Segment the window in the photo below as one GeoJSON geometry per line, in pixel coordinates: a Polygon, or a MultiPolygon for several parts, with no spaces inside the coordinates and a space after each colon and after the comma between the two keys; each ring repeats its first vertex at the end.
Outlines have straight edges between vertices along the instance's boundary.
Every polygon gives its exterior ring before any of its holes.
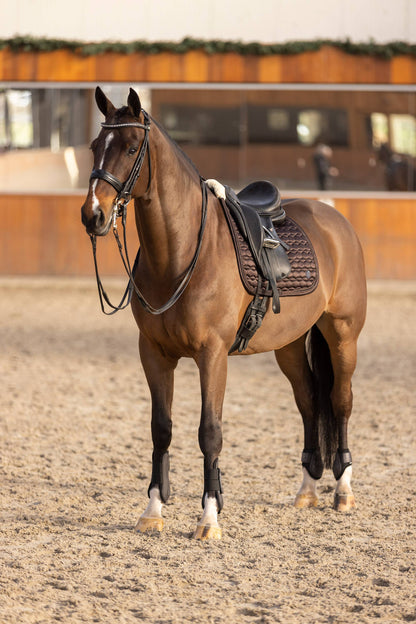
{"type": "Polygon", "coordinates": [[[20,90],[11,89],[0,92],[0,147],[5,148],[27,148],[33,145],[32,101],[31,92],[27,90],[20,90]]]}
{"type": "Polygon", "coordinates": [[[372,113],[370,117],[371,123],[372,142],[372,146],[377,149],[383,144],[389,142],[388,117],[386,114],[380,113],[372,113]]]}
{"type": "MultiPolygon", "coordinates": [[[[209,85],[181,88],[172,86],[134,85],[145,108],[181,146],[203,176],[216,178],[237,189],[256,179],[269,179],[284,189],[316,189],[313,153],[319,142],[330,146],[333,152],[332,163],[340,173],[332,182],[332,190],[382,190],[387,188],[385,163],[377,157],[378,147],[387,142],[413,168],[416,155],[416,92],[413,86],[407,91],[394,88],[388,89],[332,88],[247,87],[213,88],[209,85]]],[[[34,86],[21,84],[0,85],[0,192],[21,189],[23,173],[26,187],[31,190],[82,188],[87,187],[92,164],[91,140],[97,136],[103,117],[94,100],[94,85],[56,84],[34,86]]],[[[103,90],[116,107],[126,105],[128,93],[127,84],[102,85],[103,90]]]]}
{"type": "Polygon", "coordinates": [[[328,125],[326,116],[321,111],[315,110],[307,110],[299,112],[297,128],[298,141],[302,144],[310,146],[314,145],[318,141],[323,140],[324,135],[328,134],[328,125]]]}
{"type": "Polygon", "coordinates": [[[297,117],[296,110],[292,108],[282,108],[248,105],[247,118],[248,130],[247,134],[249,143],[296,143],[298,139],[296,130],[297,122],[297,117]]]}
{"type": "Polygon", "coordinates": [[[416,157],[416,116],[409,114],[398,114],[394,113],[390,114],[376,113],[372,113],[370,117],[371,123],[372,146],[377,149],[383,144],[388,143],[391,149],[395,152],[416,157]]]}
{"type": "Polygon", "coordinates": [[[392,114],[390,117],[391,141],[391,146],[393,150],[399,153],[403,153],[408,154],[414,157],[416,156],[416,120],[415,116],[408,114],[392,114]]]}
{"type": "Polygon", "coordinates": [[[322,109],[301,109],[293,107],[284,108],[249,106],[248,111],[248,141],[254,143],[274,143],[297,144],[312,146],[319,142],[324,142],[330,145],[348,145],[348,120],[346,111],[342,110],[322,109]]]}
{"type": "Polygon", "coordinates": [[[172,105],[162,104],[161,109],[161,122],[170,135],[174,140],[183,144],[190,144],[208,145],[212,144],[223,145],[238,145],[240,141],[240,108],[221,108],[179,105],[172,105]]]}

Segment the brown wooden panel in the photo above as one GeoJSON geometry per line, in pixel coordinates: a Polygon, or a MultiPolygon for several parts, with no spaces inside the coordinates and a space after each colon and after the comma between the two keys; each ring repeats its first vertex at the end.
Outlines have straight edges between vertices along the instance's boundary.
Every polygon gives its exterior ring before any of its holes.
{"type": "Polygon", "coordinates": [[[96,57],[92,56],[86,57],[74,54],[67,50],[58,50],[51,52],[41,52],[37,54],[37,72],[40,77],[38,80],[54,81],[82,81],[86,79],[85,76],[93,76],[96,72],[96,57]]]}
{"type": "Polygon", "coordinates": [[[367,276],[371,278],[398,279],[416,279],[416,205],[414,200],[408,199],[362,199],[336,199],[336,208],[345,215],[352,224],[359,237],[363,247],[365,256],[367,276]]]}
{"type": "Polygon", "coordinates": [[[326,72],[323,71],[321,55],[317,52],[309,52],[299,55],[288,55],[282,58],[282,82],[292,83],[303,82],[308,83],[317,81],[314,78],[319,74],[319,82],[325,82],[326,72]]]}
{"type": "Polygon", "coordinates": [[[13,53],[7,48],[0,51],[0,68],[1,72],[0,79],[3,80],[29,81],[38,80],[37,61],[37,54],[27,52],[13,53]]]}
{"type": "Polygon", "coordinates": [[[263,83],[279,83],[283,81],[282,77],[284,61],[283,57],[279,56],[266,56],[260,58],[258,64],[258,82],[263,83]]]}
{"type": "Polygon", "coordinates": [[[118,80],[128,82],[132,80],[131,62],[133,60],[130,55],[122,55],[109,52],[107,53],[101,54],[94,57],[95,61],[96,82],[104,81],[109,73],[113,75],[118,76],[118,80]]]}
{"type": "Polygon", "coordinates": [[[242,55],[235,53],[211,54],[201,51],[193,51],[182,54],[168,53],[150,54],[140,53],[128,54],[106,53],[87,57],[65,50],[38,53],[24,52],[13,53],[7,48],[0,50],[0,81],[54,81],[163,82],[175,82],[274,83],[278,82],[297,83],[325,83],[414,84],[416,77],[416,58],[406,56],[384,59],[367,56],[350,55],[333,47],[326,46],[317,51],[290,55],[274,55],[266,57],[242,55]]]}
{"type": "Polygon", "coordinates": [[[221,67],[221,82],[227,82],[231,83],[238,82],[244,82],[244,68],[246,64],[247,59],[238,54],[234,53],[226,53],[228,54],[221,55],[221,59],[220,63],[221,67]]]}
{"type": "Polygon", "coordinates": [[[392,59],[391,64],[391,78],[390,82],[393,84],[415,84],[416,80],[416,59],[412,57],[404,56],[399,56],[392,59]]]}
{"type": "Polygon", "coordinates": [[[169,53],[164,52],[159,54],[149,55],[147,58],[147,72],[148,80],[153,81],[167,82],[171,81],[176,82],[181,82],[183,79],[181,63],[183,59],[169,53]]]}
{"type": "MultiPolygon", "coordinates": [[[[93,265],[90,241],[81,223],[80,209],[84,199],[84,195],[0,195],[0,215],[4,225],[0,230],[0,275],[66,275],[93,276],[93,265]]],[[[111,235],[98,241],[98,249],[100,268],[103,275],[121,276],[124,274],[116,243],[111,235]]],[[[128,243],[133,262],[138,245],[132,210],[128,220],[128,243]]]]}
{"type": "MultiPolygon", "coordinates": [[[[80,210],[85,195],[0,195],[0,217],[2,225],[0,232],[0,275],[38,275],[93,276],[93,266],[90,243],[80,220],[80,210]]],[[[334,200],[336,208],[349,219],[361,240],[364,251],[368,278],[397,279],[416,279],[416,206],[413,199],[400,199],[396,197],[390,199],[338,197],[334,200]]],[[[98,249],[100,270],[103,276],[123,276],[124,272],[112,234],[98,241],[98,249]]],[[[128,243],[132,262],[138,246],[132,208],[128,218],[128,243]]]]}
{"type": "Polygon", "coordinates": [[[208,82],[208,66],[209,64],[207,54],[201,51],[191,51],[184,55],[182,62],[183,69],[182,72],[182,80],[185,82],[208,82]]]}

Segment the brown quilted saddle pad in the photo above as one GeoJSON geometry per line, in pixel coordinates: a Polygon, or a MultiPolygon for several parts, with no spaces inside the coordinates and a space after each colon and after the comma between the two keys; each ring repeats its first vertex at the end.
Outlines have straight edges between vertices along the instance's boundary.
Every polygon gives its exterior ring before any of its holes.
{"type": "MultiPolygon", "coordinates": [[[[306,295],[314,291],[319,283],[319,268],[315,252],[308,237],[301,227],[290,218],[286,217],[285,221],[277,226],[276,230],[279,238],[289,246],[287,253],[291,266],[291,274],[276,283],[281,297],[306,295]]],[[[248,246],[230,212],[225,207],[225,213],[230,229],[235,247],[241,280],[248,293],[252,295],[256,295],[258,284],[258,274],[255,262],[248,246]]],[[[264,283],[261,294],[271,296],[272,292],[264,283]]]]}

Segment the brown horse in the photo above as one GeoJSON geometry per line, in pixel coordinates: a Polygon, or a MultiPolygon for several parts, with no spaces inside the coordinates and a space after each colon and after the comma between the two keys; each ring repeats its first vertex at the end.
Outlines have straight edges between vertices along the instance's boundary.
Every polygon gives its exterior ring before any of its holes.
{"type": "MultiPolygon", "coordinates": [[[[82,219],[88,233],[93,237],[107,234],[119,211],[132,196],[134,200],[136,224],[141,246],[139,261],[133,271],[137,295],[133,295],[132,310],[140,331],[139,346],[141,360],[151,393],[152,409],[153,468],[149,490],[149,504],[136,525],[137,531],[162,530],[162,508],[169,496],[169,449],[172,429],[171,410],[175,368],[180,357],[193,358],[199,370],[202,401],[199,441],[204,460],[203,514],[194,535],[198,539],[219,538],[221,534],[217,516],[223,505],[220,471],[218,461],[222,446],[222,412],[227,374],[227,356],[251,297],[246,291],[240,279],[233,243],[220,201],[201,178],[192,163],[156,122],[143,111],[138,94],[130,88],[127,106],[117,109],[97,87],[96,102],[105,119],[101,132],[92,144],[94,167],[86,200],[82,208],[82,219]]],[[[352,407],[351,379],[356,365],[357,339],[364,323],[366,310],[366,282],[361,246],[352,228],[342,215],[324,203],[295,199],[285,202],[286,214],[300,225],[313,243],[319,266],[319,285],[310,295],[282,297],[280,315],[268,310],[261,326],[243,353],[247,355],[273,350],[280,367],[291,383],[304,426],[303,481],[295,499],[296,507],[313,507],[318,503],[316,487],[325,466],[333,469],[336,481],[334,506],[338,510],[349,510],[356,505],[351,488],[351,455],[348,449],[347,430],[352,407]]]]}

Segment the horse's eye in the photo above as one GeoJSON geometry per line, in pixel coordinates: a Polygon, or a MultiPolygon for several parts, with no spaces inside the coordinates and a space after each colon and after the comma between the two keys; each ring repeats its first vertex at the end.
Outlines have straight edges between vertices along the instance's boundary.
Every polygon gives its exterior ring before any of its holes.
{"type": "Polygon", "coordinates": [[[135,147],[131,147],[130,149],[129,147],[128,153],[129,155],[133,155],[137,152],[137,148],[135,147]]]}

